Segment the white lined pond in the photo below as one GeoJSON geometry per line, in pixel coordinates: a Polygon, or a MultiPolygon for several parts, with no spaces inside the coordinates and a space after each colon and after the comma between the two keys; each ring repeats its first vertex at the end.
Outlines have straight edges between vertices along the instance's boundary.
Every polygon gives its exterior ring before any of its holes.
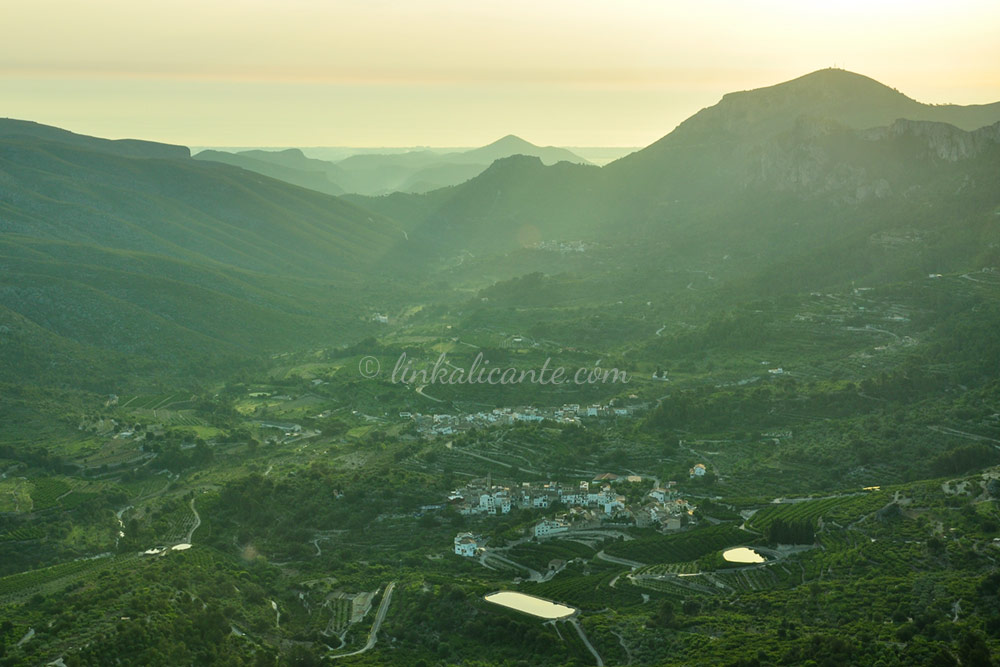
{"type": "Polygon", "coordinates": [[[501,591],[484,596],[486,601],[523,612],[537,617],[551,620],[569,617],[576,612],[574,608],[537,597],[518,592],[508,591],[501,591]]]}
{"type": "Polygon", "coordinates": [[[738,547],[726,550],[723,554],[723,558],[728,562],[751,564],[766,562],[766,558],[752,549],[745,547],[738,547]]]}

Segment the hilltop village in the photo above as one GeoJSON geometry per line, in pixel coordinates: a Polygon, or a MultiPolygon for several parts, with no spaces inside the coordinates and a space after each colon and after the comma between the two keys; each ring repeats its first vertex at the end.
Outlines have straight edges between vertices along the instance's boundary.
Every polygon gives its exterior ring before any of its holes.
{"type": "Polygon", "coordinates": [[[593,418],[629,418],[648,408],[648,403],[618,405],[612,400],[609,404],[595,404],[587,406],[576,404],[565,404],[560,407],[541,407],[525,406],[496,408],[490,411],[454,414],[428,414],[405,412],[398,414],[402,420],[412,419],[419,433],[426,437],[447,436],[468,431],[474,428],[483,428],[499,425],[509,425],[519,422],[541,422],[547,420],[562,424],[581,424],[582,419],[593,418]]]}
{"type": "MultiPolygon", "coordinates": [[[[696,521],[693,517],[696,507],[676,489],[676,482],[671,480],[662,485],[659,480],[641,475],[620,476],[613,473],[603,473],[590,480],[582,480],[575,484],[564,484],[557,482],[523,482],[507,485],[494,483],[491,476],[471,481],[463,487],[452,491],[444,504],[426,507],[437,510],[449,505],[465,516],[488,515],[505,515],[516,509],[556,509],[554,516],[541,519],[532,528],[531,536],[537,540],[574,531],[590,531],[609,525],[657,528],[662,532],[676,531],[696,521]]],[[[454,538],[454,553],[470,557],[477,556],[485,541],[469,532],[461,532],[454,538]]],[[[706,467],[699,463],[690,469],[692,479],[706,475],[706,467]]]]}

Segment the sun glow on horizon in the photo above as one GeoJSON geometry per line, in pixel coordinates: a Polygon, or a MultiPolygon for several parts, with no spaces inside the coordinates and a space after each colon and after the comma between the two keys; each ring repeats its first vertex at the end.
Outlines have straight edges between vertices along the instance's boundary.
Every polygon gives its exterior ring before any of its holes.
{"type": "Polygon", "coordinates": [[[417,2],[181,0],[166,6],[107,0],[91,3],[13,0],[0,9],[7,34],[0,46],[0,113],[106,136],[134,136],[195,145],[478,145],[509,133],[529,135],[538,143],[561,145],[644,145],[656,140],[698,109],[715,103],[726,92],[770,85],[833,65],[870,76],[922,102],[967,104],[1000,101],[1000,51],[994,36],[1000,24],[1000,6],[978,1],[953,4],[854,1],[827,6],[787,2],[742,3],[717,1],[698,4],[629,0],[614,4],[554,0],[542,3],[517,0],[499,5],[441,0],[417,2]]]}

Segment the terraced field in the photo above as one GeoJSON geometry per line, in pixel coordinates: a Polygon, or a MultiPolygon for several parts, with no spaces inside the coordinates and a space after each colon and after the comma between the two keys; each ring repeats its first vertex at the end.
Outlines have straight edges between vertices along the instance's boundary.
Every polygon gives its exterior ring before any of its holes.
{"type": "Polygon", "coordinates": [[[331,615],[327,629],[327,633],[341,634],[349,627],[352,613],[352,603],[349,599],[343,598],[335,598],[328,603],[331,609],[331,615]]]}
{"type": "Polygon", "coordinates": [[[118,406],[122,408],[158,410],[171,408],[176,409],[182,409],[187,406],[181,404],[189,403],[194,397],[188,392],[172,392],[168,393],[151,395],[134,395],[126,397],[120,397],[118,406]]]}
{"type": "Polygon", "coordinates": [[[522,592],[585,609],[601,609],[611,606],[628,606],[642,604],[643,600],[640,591],[621,575],[626,571],[612,570],[604,573],[587,575],[563,574],[545,583],[524,585],[522,592]],[[609,583],[617,578],[616,586],[612,588],[609,583]]]}
{"type": "Polygon", "coordinates": [[[886,491],[873,491],[849,495],[790,503],[772,504],[758,511],[747,523],[748,527],[756,531],[766,532],[771,523],[778,519],[791,523],[806,521],[815,525],[820,518],[842,524],[855,519],[862,514],[873,511],[886,504],[891,499],[886,491]]]}
{"type": "Polygon", "coordinates": [[[536,544],[522,544],[510,549],[506,555],[513,560],[536,570],[543,571],[547,568],[550,561],[554,559],[569,561],[575,558],[591,558],[596,551],[586,545],[568,540],[554,540],[536,544]]]}
{"type": "Polygon", "coordinates": [[[671,535],[658,535],[612,544],[604,549],[608,555],[649,564],[664,563],[684,563],[697,560],[703,556],[730,546],[752,542],[755,536],[730,524],[722,524],[671,535]]]}
{"type": "Polygon", "coordinates": [[[59,502],[59,498],[71,491],[70,485],[60,479],[52,478],[39,478],[32,481],[33,486],[31,491],[32,509],[36,511],[55,507],[59,502]]]}
{"type": "Polygon", "coordinates": [[[698,572],[698,567],[697,562],[691,561],[687,562],[683,562],[652,565],[643,567],[636,570],[634,574],[638,575],[644,574],[651,575],[674,574],[692,574],[698,572]]]}
{"type": "Polygon", "coordinates": [[[133,564],[139,557],[134,554],[114,556],[109,555],[71,561],[48,567],[0,578],[0,601],[7,603],[34,595],[38,593],[47,594],[63,588],[76,581],[95,578],[100,572],[113,567],[118,568],[133,564]]]}
{"type": "Polygon", "coordinates": [[[764,590],[791,585],[798,582],[797,578],[793,580],[793,572],[776,564],[764,567],[744,569],[720,572],[715,575],[727,585],[739,592],[743,592],[764,590]]]}
{"type": "Polygon", "coordinates": [[[0,533],[0,542],[9,541],[25,541],[39,539],[45,537],[45,530],[41,525],[35,524],[29,524],[4,533],[0,533]]]}

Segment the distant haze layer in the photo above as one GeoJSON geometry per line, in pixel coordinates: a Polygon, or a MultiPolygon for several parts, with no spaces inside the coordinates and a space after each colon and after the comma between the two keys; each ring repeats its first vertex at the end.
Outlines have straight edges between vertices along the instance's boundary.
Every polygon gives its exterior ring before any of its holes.
{"type": "Polygon", "coordinates": [[[295,0],[290,1],[180,0],[172,3],[92,2],[8,0],[0,11],[5,36],[0,45],[0,113],[109,137],[139,137],[188,145],[383,146],[479,146],[511,132],[543,146],[633,146],[650,144],[700,108],[714,104],[726,91],[754,88],[835,64],[892,83],[909,96],[930,103],[976,104],[1000,100],[1000,4],[981,0],[940,3],[881,0],[821,4],[773,0],[751,3],[712,0],[702,3],[649,2],[583,3],[570,1],[479,3],[437,0],[415,2],[295,0]]]}

